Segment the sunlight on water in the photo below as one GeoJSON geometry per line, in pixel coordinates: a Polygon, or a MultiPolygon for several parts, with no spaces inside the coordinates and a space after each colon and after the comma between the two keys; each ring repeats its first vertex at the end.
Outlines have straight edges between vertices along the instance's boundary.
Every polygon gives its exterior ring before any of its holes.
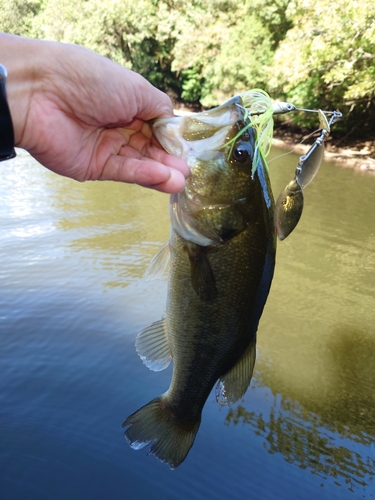
{"type": "MultiPolygon", "coordinates": [[[[305,190],[305,209],[297,228],[285,241],[279,242],[275,278],[260,326],[255,378],[243,401],[223,409],[209,396],[196,442],[186,462],[174,473],[143,452],[135,453],[124,442],[120,425],[124,417],[168,388],[171,370],[155,374],[146,369],[134,351],[135,334],[163,315],[166,301],[166,278],[149,282],[143,277],[147,264],[169,235],[168,196],[138,187],[107,182],[81,184],[56,176],[36,164],[28,155],[21,153],[13,162],[2,162],[0,215],[2,221],[0,253],[0,371],[1,468],[0,496],[9,499],[79,498],[226,499],[258,499],[374,498],[375,420],[375,228],[373,220],[375,177],[324,163],[313,183],[305,190]]],[[[269,164],[275,198],[293,176],[298,158],[289,154],[269,164]]]]}

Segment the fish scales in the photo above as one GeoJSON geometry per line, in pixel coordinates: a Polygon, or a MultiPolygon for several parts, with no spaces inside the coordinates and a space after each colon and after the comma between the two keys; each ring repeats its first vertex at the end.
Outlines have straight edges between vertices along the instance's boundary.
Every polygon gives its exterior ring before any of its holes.
{"type": "Polygon", "coordinates": [[[191,170],[184,192],[171,197],[171,238],[156,257],[153,266],[162,268],[169,248],[170,263],[166,317],[140,333],[136,343],[138,353],[148,368],[156,370],[164,369],[173,357],[173,372],[171,384],[167,391],[124,420],[125,436],[131,446],[137,450],[151,443],[150,452],[173,469],[182,463],[191,448],[200,424],[202,409],[212,389],[219,379],[218,402],[233,403],[245,393],[249,385],[255,360],[255,345],[257,328],[268,294],[273,275],[276,243],[274,224],[274,205],[265,162],[261,154],[256,155],[257,136],[244,113],[241,96],[237,96],[214,110],[185,118],[156,120],[153,131],[167,151],[186,158],[191,170]]]}
{"type": "Polygon", "coordinates": [[[235,364],[255,334],[249,326],[264,265],[268,241],[258,233],[265,232],[260,223],[249,228],[224,244],[208,250],[208,257],[215,279],[217,290],[217,299],[211,302],[200,300],[191,284],[190,262],[185,249],[186,241],[175,233],[172,238],[170,285],[170,293],[168,299],[168,328],[171,334],[173,357],[175,368],[170,388],[168,392],[173,403],[174,413],[184,414],[190,421],[200,415],[203,406],[215,382],[235,364]]]}

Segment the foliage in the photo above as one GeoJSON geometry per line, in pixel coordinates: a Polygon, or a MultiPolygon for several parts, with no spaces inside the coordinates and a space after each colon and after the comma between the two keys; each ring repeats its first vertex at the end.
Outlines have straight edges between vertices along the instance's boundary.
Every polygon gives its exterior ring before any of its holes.
{"type": "MultiPolygon", "coordinates": [[[[338,108],[348,116],[341,126],[348,130],[372,130],[375,123],[375,12],[372,0],[343,0],[333,3],[328,0],[213,0],[76,0],[3,0],[0,4],[0,27],[4,32],[81,44],[142,74],[156,86],[187,101],[196,102],[208,107],[218,104],[232,95],[252,88],[261,87],[275,98],[292,101],[296,106],[331,109],[338,108]]],[[[300,124],[308,125],[309,114],[296,116],[300,124]]]]}
{"type": "Polygon", "coordinates": [[[272,37],[269,31],[262,23],[255,13],[249,1],[242,4],[228,0],[215,1],[211,0],[201,5],[198,5],[185,16],[183,28],[180,32],[173,50],[174,59],[172,67],[175,71],[182,70],[183,82],[182,86],[183,90],[182,97],[188,100],[194,100],[198,98],[202,105],[208,107],[215,105],[234,94],[259,86],[265,87],[267,79],[267,71],[272,59],[272,37]]]}
{"type": "Polygon", "coordinates": [[[165,90],[175,87],[179,79],[170,71],[173,40],[171,27],[168,22],[170,17],[164,15],[168,12],[166,3],[149,0],[106,0],[77,0],[73,3],[69,0],[44,0],[44,7],[35,17],[31,34],[35,37],[79,44],[83,45],[125,66],[146,76],[151,83],[165,90]]]}
{"type": "Polygon", "coordinates": [[[1,0],[0,5],[0,31],[11,33],[17,35],[27,35],[29,31],[36,14],[37,14],[41,7],[41,0],[1,0]]]}
{"type": "Polygon", "coordinates": [[[360,120],[365,124],[374,118],[375,74],[375,13],[373,0],[342,0],[338,3],[327,0],[299,0],[289,12],[289,16],[293,19],[294,27],[290,29],[275,53],[271,83],[277,94],[283,94],[291,101],[306,107],[339,108],[347,114],[348,126],[360,120]]]}

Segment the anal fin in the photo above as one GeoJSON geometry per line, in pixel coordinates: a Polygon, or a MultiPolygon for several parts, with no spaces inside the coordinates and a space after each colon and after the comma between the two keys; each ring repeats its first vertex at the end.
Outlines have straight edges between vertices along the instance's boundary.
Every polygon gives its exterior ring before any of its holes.
{"type": "Polygon", "coordinates": [[[156,322],[138,334],[136,341],[136,350],[145,365],[150,369],[154,371],[160,371],[166,368],[172,360],[172,355],[170,347],[168,331],[165,317],[163,319],[156,322]]]}
{"type": "Polygon", "coordinates": [[[216,387],[216,399],[221,405],[232,404],[239,400],[244,395],[250,384],[254,368],[256,356],[256,341],[255,337],[236,364],[226,373],[220,378],[216,387]]]}

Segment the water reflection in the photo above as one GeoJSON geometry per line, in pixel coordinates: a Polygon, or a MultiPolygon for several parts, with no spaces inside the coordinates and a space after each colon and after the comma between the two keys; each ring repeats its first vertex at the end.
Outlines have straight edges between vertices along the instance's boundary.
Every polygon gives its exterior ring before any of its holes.
{"type": "MultiPolygon", "coordinates": [[[[244,406],[240,405],[229,410],[225,420],[226,425],[247,424],[257,436],[262,437],[264,447],[270,454],[281,453],[286,461],[319,476],[325,481],[329,476],[335,478],[335,483],[339,486],[346,486],[350,491],[363,492],[372,484],[375,470],[375,459],[365,447],[358,445],[357,437],[343,435],[338,436],[323,424],[319,416],[308,411],[296,402],[279,395],[274,398],[273,403],[267,415],[247,410],[244,406]]],[[[361,435],[360,443],[371,444],[370,436],[361,435]]]]}
{"type": "MultiPolygon", "coordinates": [[[[0,308],[3,348],[0,363],[6,364],[10,333],[17,339],[9,365],[19,376],[18,406],[13,405],[13,390],[9,389],[9,377],[4,378],[0,394],[6,394],[3,410],[13,423],[21,407],[26,414],[39,415],[36,400],[46,398],[46,388],[62,373],[67,380],[74,380],[69,362],[76,358],[80,372],[90,366],[93,370],[82,379],[82,391],[90,402],[98,397],[99,405],[87,409],[103,424],[97,436],[104,436],[110,419],[115,429],[107,441],[119,443],[118,464],[126,454],[120,427],[122,417],[153,395],[163,374],[155,375],[144,368],[133,349],[136,332],[162,316],[165,305],[166,281],[146,282],[142,277],[149,261],[169,235],[168,196],[136,187],[107,182],[79,184],[46,171],[21,154],[15,162],[2,164],[0,213],[2,220],[0,255],[2,262],[0,308]],[[30,368],[43,350],[54,343],[60,365],[57,373],[48,350],[43,355],[51,369],[40,384],[30,368]],[[100,389],[102,377],[113,369],[118,370],[105,391],[100,389]],[[32,380],[35,391],[31,397],[24,380],[32,380]],[[91,365],[81,353],[92,348],[91,365]],[[39,331],[41,345],[29,343],[39,331]],[[93,339],[106,339],[94,349],[93,339]],[[19,323],[30,330],[25,337],[19,323]],[[60,346],[61,338],[65,338],[63,351],[60,346]],[[111,397],[103,404],[109,389],[111,397]],[[97,323],[101,328],[93,335],[97,323]]],[[[214,457],[206,439],[211,429],[202,430],[197,441],[199,469],[221,471],[226,490],[233,491],[227,476],[238,482],[244,465],[232,457],[244,454],[248,467],[256,467],[258,454],[243,446],[243,436],[239,433],[235,447],[231,441],[237,434],[222,428],[223,424],[247,423],[269,453],[262,455],[261,469],[271,469],[278,454],[288,463],[300,466],[297,484],[310,481],[302,471],[313,472],[317,479],[332,478],[348,490],[373,492],[375,421],[375,251],[375,228],[373,222],[373,198],[375,178],[324,163],[318,176],[306,190],[304,213],[295,231],[285,242],[279,242],[275,278],[259,329],[256,379],[243,404],[230,410],[226,419],[216,404],[207,404],[207,419],[216,431],[211,442],[219,448],[214,457]],[[254,410],[256,394],[265,394],[261,410],[254,410]],[[218,453],[223,440],[232,462],[218,453]]],[[[73,407],[70,398],[57,401],[66,413],[66,420],[78,425],[89,444],[93,427],[86,424],[87,408],[73,407]]],[[[271,163],[271,177],[276,197],[294,172],[297,159],[286,157],[285,162],[271,163]]],[[[161,469],[156,462],[129,451],[128,471],[148,469],[157,483],[161,469]]],[[[52,405],[47,421],[40,412],[40,429],[55,432],[61,425],[59,412],[52,405]]],[[[188,488],[191,480],[189,462],[174,477],[188,488]]],[[[36,431],[27,429],[17,445],[23,452],[32,453],[34,443],[25,446],[26,437],[36,431]]],[[[20,454],[9,441],[2,455],[9,464],[8,456],[19,458],[20,454]]],[[[262,498],[288,498],[271,485],[262,498]]],[[[264,476],[251,478],[262,493],[265,487],[264,476]]],[[[52,445],[49,454],[37,455],[48,461],[57,454],[52,445]]],[[[217,487],[208,498],[222,498],[217,487]]],[[[190,489],[184,497],[194,498],[190,489]]],[[[291,469],[283,469],[283,473],[292,475],[291,469]]],[[[212,485],[204,483],[208,492],[212,485]]]]}
{"type": "MultiPolygon", "coordinates": [[[[371,215],[373,208],[372,194],[375,187],[375,179],[353,171],[339,169],[333,165],[324,164],[318,176],[306,191],[306,209],[298,227],[286,241],[279,244],[275,276],[267,306],[259,330],[258,346],[260,354],[257,365],[263,384],[291,400],[297,401],[310,411],[318,414],[324,424],[346,435],[355,434],[360,440],[363,433],[375,437],[375,314],[374,310],[375,292],[375,233],[371,215]]],[[[272,171],[274,186],[283,185],[285,173],[282,169],[272,171]]]]}
{"type": "Polygon", "coordinates": [[[333,331],[327,345],[328,361],[332,370],[331,385],[332,389],[329,398],[329,403],[326,407],[324,413],[325,420],[334,422],[339,431],[343,432],[345,428],[356,434],[362,443],[363,432],[370,434],[375,441],[375,362],[375,337],[369,337],[364,330],[354,330],[346,326],[342,326],[333,331]]]}
{"type": "MultiPolygon", "coordinates": [[[[260,354],[257,365],[262,383],[291,400],[297,401],[310,411],[316,413],[323,422],[340,432],[361,436],[363,432],[367,435],[375,436],[375,345],[373,304],[375,297],[375,229],[372,222],[372,193],[375,188],[375,179],[349,170],[338,169],[330,164],[323,164],[319,174],[306,191],[306,205],[303,216],[296,230],[285,242],[279,243],[275,277],[266,309],[260,325],[258,348],[260,354]]],[[[64,180],[53,184],[53,205],[59,216],[56,222],[57,230],[69,234],[65,243],[73,253],[93,253],[93,264],[112,277],[102,283],[105,288],[124,287],[141,278],[150,260],[169,235],[168,196],[134,186],[109,183],[73,184],[71,180],[64,180]]],[[[295,162],[293,156],[287,156],[272,163],[271,174],[272,184],[276,197],[279,189],[294,172],[295,162]]],[[[159,285],[164,289],[166,280],[159,285]]],[[[274,150],[273,156],[281,152],[274,150]]]]}
{"type": "MultiPolygon", "coordinates": [[[[276,393],[281,393],[287,398],[298,401],[308,410],[318,414],[324,423],[344,434],[355,434],[361,442],[363,433],[375,438],[375,339],[369,336],[366,329],[354,329],[344,325],[328,331],[326,342],[312,343],[309,349],[305,351],[304,343],[286,339],[283,345],[276,354],[275,350],[276,346],[272,346],[273,350],[265,349],[265,342],[261,343],[263,356],[258,360],[257,367],[261,375],[261,383],[269,387],[276,393]]],[[[308,329],[301,332],[302,336],[311,333],[308,329]]]]}
{"type": "Polygon", "coordinates": [[[105,182],[94,183],[89,186],[78,186],[78,193],[67,202],[65,188],[61,182],[55,192],[54,203],[61,216],[58,222],[58,230],[70,234],[69,243],[70,251],[95,254],[99,267],[117,274],[118,278],[104,282],[105,287],[127,287],[131,282],[142,277],[149,262],[159,249],[161,245],[161,238],[168,239],[169,231],[168,197],[155,191],[142,189],[138,186],[121,185],[117,183],[105,182]]]}

